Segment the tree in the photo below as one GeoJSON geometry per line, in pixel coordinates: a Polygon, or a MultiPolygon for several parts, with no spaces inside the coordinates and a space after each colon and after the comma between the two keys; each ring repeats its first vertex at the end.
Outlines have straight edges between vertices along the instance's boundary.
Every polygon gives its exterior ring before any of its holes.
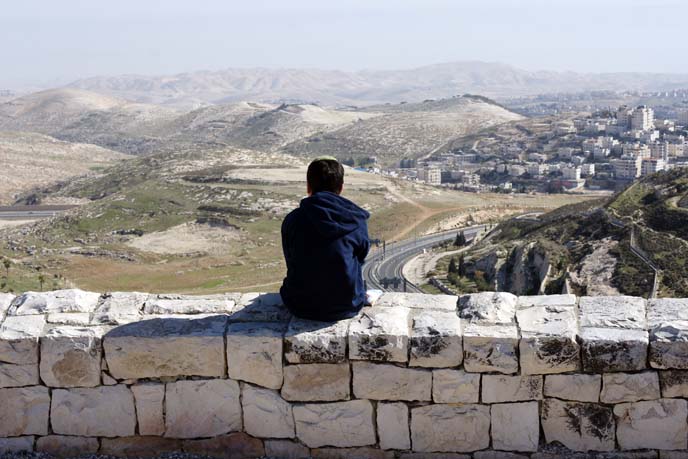
{"type": "Polygon", "coordinates": [[[43,273],[41,273],[38,275],[38,279],[40,286],[40,290],[43,291],[43,287],[45,282],[45,277],[43,273]]]}
{"type": "Polygon", "coordinates": [[[457,272],[460,277],[465,277],[467,273],[466,274],[466,270],[465,255],[461,254],[458,265],[457,272]]]}
{"type": "Polygon", "coordinates": [[[2,263],[5,269],[6,273],[6,277],[9,281],[9,270],[11,266],[11,261],[7,258],[3,258],[2,263]]]}
{"type": "Polygon", "coordinates": [[[452,257],[449,264],[448,269],[448,273],[452,274],[454,273],[458,273],[458,271],[455,258],[452,257]]]}
{"type": "Polygon", "coordinates": [[[467,241],[465,235],[463,231],[461,231],[461,232],[457,234],[454,244],[456,246],[461,247],[465,245],[467,241]]]}

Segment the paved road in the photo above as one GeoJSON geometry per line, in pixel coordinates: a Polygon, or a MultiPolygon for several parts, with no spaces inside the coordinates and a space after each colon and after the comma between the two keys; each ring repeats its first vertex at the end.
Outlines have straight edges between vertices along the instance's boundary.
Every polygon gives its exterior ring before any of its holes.
{"type": "Polygon", "coordinates": [[[54,216],[76,206],[70,205],[65,205],[63,206],[16,206],[0,207],[0,220],[28,220],[46,218],[54,216]]]}
{"type": "Polygon", "coordinates": [[[454,239],[459,231],[463,230],[467,240],[471,240],[478,232],[484,229],[484,224],[430,235],[387,244],[384,255],[381,249],[369,254],[363,267],[363,277],[369,289],[378,289],[388,291],[393,291],[421,293],[422,291],[410,282],[406,282],[406,290],[404,290],[404,279],[402,273],[403,267],[411,258],[441,242],[454,239]],[[387,288],[382,287],[384,279],[399,279],[397,286],[389,283],[387,288]]]}

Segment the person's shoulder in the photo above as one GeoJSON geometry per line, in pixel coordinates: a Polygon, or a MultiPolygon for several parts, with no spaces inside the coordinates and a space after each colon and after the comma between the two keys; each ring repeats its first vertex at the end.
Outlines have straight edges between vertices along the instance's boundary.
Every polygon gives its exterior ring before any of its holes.
{"type": "Polygon", "coordinates": [[[300,208],[296,208],[287,214],[283,220],[282,225],[283,229],[288,227],[292,225],[297,221],[298,221],[302,213],[300,208]]]}

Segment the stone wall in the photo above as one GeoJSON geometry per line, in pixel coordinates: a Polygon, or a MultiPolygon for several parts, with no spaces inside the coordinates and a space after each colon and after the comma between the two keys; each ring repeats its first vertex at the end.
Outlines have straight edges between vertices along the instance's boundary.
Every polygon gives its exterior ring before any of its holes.
{"type": "Polygon", "coordinates": [[[388,293],[353,319],[332,324],[293,319],[275,294],[231,294],[201,297],[131,293],[101,294],[72,290],[0,296],[0,452],[34,450],[64,456],[93,452],[123,456],[145,456],[173,450],[231,458],[279,457],[354,458],[548,458],[588,451],[575,457],[688,458],[688,300],[671,299],[651,300],[629,297],[576,297],[568,295],[519,297],[503,293],[482,293],[460,297],[388,293]]]}

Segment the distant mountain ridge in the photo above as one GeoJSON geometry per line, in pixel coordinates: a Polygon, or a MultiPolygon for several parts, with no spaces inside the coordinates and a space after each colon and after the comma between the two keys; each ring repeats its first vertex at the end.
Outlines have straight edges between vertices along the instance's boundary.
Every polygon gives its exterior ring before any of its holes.
{"type": "Polygon", "coordinates": [[[415,102],[433,98],[445,98],[464,93],[476,93],[491,97],[498,97],[595,90],[620,90],[661,91],[688,87],[688,74],[636,73],[590,73],[539,71],[528,71],[504,64],[472,61],[430,65],[406,70],[367,71],[350,72],[335,70],[303,69],[232,68],[216,71],[200,71],[161,76],[125,75],[92,77],[73,82],[68,87],[93,91],[143,103],[152,103],[184,108],[249,100],[259,102],[316,103],[331,106],[384,104],[404,101],[415,102]]]}

